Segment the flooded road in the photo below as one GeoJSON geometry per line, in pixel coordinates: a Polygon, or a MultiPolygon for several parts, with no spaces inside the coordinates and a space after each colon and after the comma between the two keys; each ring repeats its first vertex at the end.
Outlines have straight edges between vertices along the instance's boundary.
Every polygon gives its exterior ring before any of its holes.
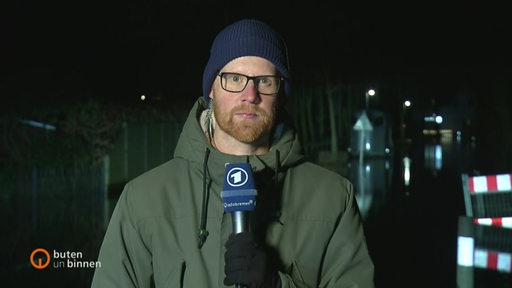
{"type": "Polygon", "coordinates": [[[459,215],[465,215],[461,181],[461,173],[473,173],[474,147],[469,143],[463,143],[454,139],[422,138],[418,141],[399,146],[390,157],[372,158],[364,158],[362,162],[359,157],[349,160],[348,178],[353,182],[357,192],[357,200],[364,219],[368,243],[376,268],[376,287],[456,287],[457,220],[459,215]]]}

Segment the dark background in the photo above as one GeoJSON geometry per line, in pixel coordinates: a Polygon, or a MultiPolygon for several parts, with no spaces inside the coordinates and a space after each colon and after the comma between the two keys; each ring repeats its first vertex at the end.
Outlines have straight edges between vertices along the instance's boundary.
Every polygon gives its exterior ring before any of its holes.
{"type": "Polygon", "coordinates": [[[92,96],[126,101],[141,94],[160,94],[167,98],[194,98],[201,93],[202,69],[207,60],[209,47],[217,31],[233,20],[244,17],[256,17],[266,21],[280,31],[288,42],[292,71],[298,80],[306,76],[313,77],[327,70],[343,82],[368,81],[391,81],[398,78],[416,84],[425,98],[436,97],[442,102],[463,81],[481,81],[483,86],[499,73],[508,72],[510,58],[507,37],[510,25],[505,8],[494,3],[444,2],[413,3],[396,1],[377,3],[356,1],[343,3],[332,1],[316,1],[306,4],[298,4],[292,1],[279,1],[261,3],[254,1],[216,1],[187,3],[174,1],[16,1],[6,0],[1,3],[1,83],[11,99],[22,100],[30,97],[46,101],[77,97],[77,89],[92,96]]]}
{"type": "MultiPolygon", "coordinates": [[[[387,1],[376,3],[365,1],[350,2],[318,1],[302,4],[295,1],[195,1],[183,2],[158,0],[136,1],[67,1],[3,0],[0,4],[0,121],[2,132],[0,144],[0,212],[2,216],[0,238],[3,251],[0,268],[6,287],[32,287],[43,283],[59,287],[88,287],[92,270],[73,270],[35,271],[26,261],[27,255],[37,247],[84,252],[90,261],[95,258],[105,227],[94,218],[105,195],[91,195],[97,188],[91,179],[97,179],[96,170],[80,178],[68,171],[75,171],[78,155],[102,155],[110,148],[119,124],[115,119],[124,110],[123,121],[154,120],[170,112],[177,123],[185,116],[191,104],[201,93],[202,74],[212,40],[218,31],[236,19],[254,17],[267,21],[287,39],[295,92],[301,92],[315,86],[342,83],[362,98],[353,100],[354,107],[361,108],[365,87],[379,86],[380,100],[373,105],[397,118],[399,103],[405,98],[412,99],[419,115],[434,108],[452,104],[459,91],[470,91],[476,115],[472,133],[478,138],[475,161],[463,158],[456,164],[467,162],[483,173],[510,171],[512,167],[512,113],[512,67],[510,51],[510,17],[505,5],[496,3],[387,1]],[[55,137],[11,123],[10,118],[43,120],[58,127],[55,137]],[[139,106],[141,94],[146,95],[157,111],[139,106]],[[40,188],[40,197],[34,200],[33,190],[35,186],[52,188],[45,192],[40,188]],[[89,100],[97,100],[105,105],[100,114],[89,100]],[[108,140],[106,144],[90,141],[95,137],[108,140]],[[105,123],[112,125],[112,129],[104,133],[105,123]],[[52,177],[45,178],[44,171],[52,171],[52,177]]],[[[436,179],[414,184],[425,194],[393,203],[380,214],[375,212],[367,223],[369,240],[377,266],[377,283],[392,283],[397,287],[435,287],[453,287],[453,266],[453,257],[454,217],[449,225],[438,227],[422,221],[428,228],[419,227],[415,217],[427,217],[444,224],[443,214],[437,211],[463,212],[458,194],[459,182],[440,173],[436,179]],[[424,242],[416,242],[410,234],[426,236],[424,242]],[[424,253],[432,253],[434,260],[420,261],[424,253]],[[451,191],[451,196],[442,198],[443,188],[451,191]],[[394,263],[394,258],[406,261],[394,263]]],[[[124,184],[114,182],[107,195],[113,202],[124,184]]],[[[459,176],[457,169],[450,176],[459,176]]]]}
{"type": "Polygon", "coordinates": [[[378,86],[380,99],[376,107],[397,116],[399,104],[405,97],[411,99],[418,111],[424,111],[452,103],[460,90],[470,90],[478,119],[472,127],[481,136],[482,165],[490,169],[496,161],[502,170],[512,156],[510,152],[501,150],[512,142],[508,136],[501,145],[495,138],[504,137],[512,122],[508,107],[512,106],[510,82],[512,61],[508,36],[511,27],[506,7],[497,3],[439,2],[410,3],[406,1],[360,2],[315,1],[305,4],[288,1],[265,2],[243,1],[176,2],[159,0],[145,1],[68,1],[5,0],[0,5],[0,90],[2,101],[0,111],[33,118],[34,111],[47,107],[51,109],[71,103],[83,103],[87,99],[98,99],[120,108],[137,104],[142,94],[156,102],[158,107],[168,109],[175,118],[183,118],[191,104],[200,95],[203,68],[207,60],[211,43],[216,33],[230,22],[245,17],[255,17],[266,21],[277,29],[287,39],[295,91],[300,92],[307,86],[341,84],[355,87],[352,94],[364,96],[363,87],[378,86]],[[494,130],[492,135],[488,134],[490,126],[494,130]]]}

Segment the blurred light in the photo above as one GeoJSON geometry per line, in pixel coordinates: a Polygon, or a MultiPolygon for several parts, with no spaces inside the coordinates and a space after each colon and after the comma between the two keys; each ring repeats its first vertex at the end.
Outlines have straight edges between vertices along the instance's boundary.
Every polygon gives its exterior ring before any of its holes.
{"type": "Polygon", "coordinates": [[[145,95],[141,95],[140,98],[142,101],[146,100],[146,96],[145,95]]]}
{"type": "Polygon", "coordinates": [[[30,126],[34,127],[52,131],[56,130],[56,126],[49,124],[32,120],[20,119],[20,123],[21,122],[30,126]]]}
{"type": "Polygon", "coordinates": [[[435,146],[435,166],[437,170],[441,170],[442,166],[442,158],[443,156],[441,144],[440,146],[439,144],[435,146]]]}
{"type": "Polygon", "coordinates": [[[424,119],[425,122],[434,122],[438,124],[441,124],[443,121],[443,117],[441,115],[437,115],[433,114],[430,116],[425,116],[424,119]]]}
{"type": "Polygon", "coordinates": [[[405,156],[403,159],[404,171],[404,176],[403,174],[404,180],[405,187],[410,185],[410,168],[411,160],[409,157],[405,156]]]}
{"type": "Polygon", "coordinates": [[[429,169],[433,169],[437,171],[441,171],[443,162],[443,155],[442,146],[439,144],[432,145],[428,144],[430,145],[425,145],[424,150],[424,152],[425,168],[429,169]]]}
{"type": "Polygon", "coordinates": [[[374,89],[369,89],[367,92],[368,95],[370,96],[374,96],[376,93],[374,89]]]}
{"type": "Polygon", "coordinates": [[[405,108],[406,107],[410,107],[412,104],[410,100],[405,100],[404,103],[405,108]]]}
{"type": "Polygon", "coordinates": [[[365,92],[365,108],[368,109],[369,107],[370,98],[374,96],[376,93],[377,92],[373,89],[370,89],[365,92]]]}

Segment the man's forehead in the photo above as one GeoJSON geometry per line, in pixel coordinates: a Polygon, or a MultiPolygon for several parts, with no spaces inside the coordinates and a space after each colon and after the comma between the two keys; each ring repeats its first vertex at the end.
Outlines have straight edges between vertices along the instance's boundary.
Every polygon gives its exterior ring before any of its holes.
{"type": "Polygon", "coordinates": [[[274,64],[266,59],[261,57],[255,56],[243,56],[234,59],[229,62],[223,67],[222,71],[239,72],[246,72],[244,73],[251,72],[259,75],[268,74],[275,74],[276,70],[277,70],[274,64]]]}

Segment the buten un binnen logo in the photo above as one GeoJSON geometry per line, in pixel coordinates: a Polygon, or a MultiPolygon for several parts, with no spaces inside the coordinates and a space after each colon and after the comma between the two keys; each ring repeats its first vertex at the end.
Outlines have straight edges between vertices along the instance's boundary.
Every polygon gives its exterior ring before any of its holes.
{"type": "Polygon", "coordinates": [[[65,268],[101,268],[101,261],[96,261],[84,260],[83,256],[83,252],[77,251],[58,251],[54,249],[50,252],[43,248],[37,248],[31,252],[30,257],[30,262],[33,267],[40,270],[44,269],[48,267],[60,269],[65,268]]]}
{"type": "Polygon", "coordinates": [[[236,187],[243,186],[248,180],[248,176],[247,172],[243,169],[238,167],[235,167],[228,171],[226,178],[229,186],[236,187]]]}

